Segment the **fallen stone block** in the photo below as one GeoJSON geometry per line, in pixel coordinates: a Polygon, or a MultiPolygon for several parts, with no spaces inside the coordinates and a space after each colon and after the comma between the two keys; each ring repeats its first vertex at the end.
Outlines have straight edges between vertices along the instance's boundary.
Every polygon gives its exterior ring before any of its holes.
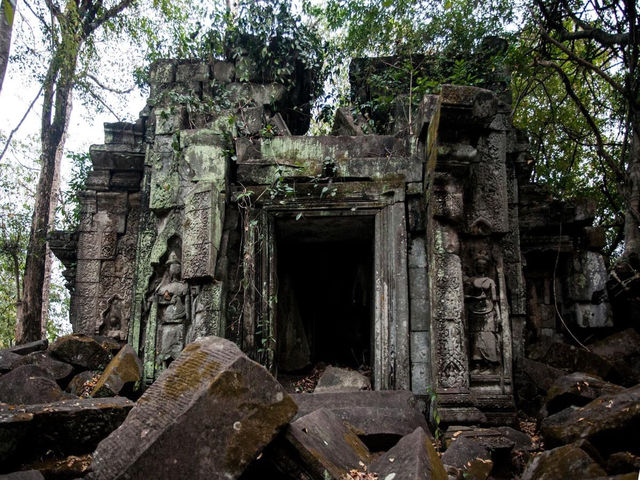
{"type": "Polygon", "coordinates": [[[68,335],[59,338],[50,346],[49,351],[52,355],[62,361],[87,370],[96,370],[105,368],[112,358],[110,352],[94,339],[90,337],[79,335],[68,335]]]}
{"type": "Polygon", "coordinates": [[[16,363],[23,358],[21,355],[12,352],[8,350],[0,350],[0,374],[5,373],[11,370],[15,367],[16,363]]]}
{"type": "Polygon", "coordinates": [[[43,351],[37,351],[23,356],[16,364],[16,366],[23,365],[34,365],[40,367],[49,372],[52,377],[59,383],[65,385],[73,373],[74,369],[73,366],[65,362],[59,361],[53,358],[43,351]]]}
{"type": "Polygon", "coordinates": [[[586,453],[581,449],[574,445],[568,445],[546,451],[534,456],[528,463],[520,478],[522,480],[551,480],[577,478],[589,479],[601,476],[606,476],[606,472],[586,453]]]}
{"type": "Polygon", "coordinates": [[[603,378],[606,378],[612,368],[611,362],[594,353],[575,346],[560,342],[550,342],[541,342],[531,347],[529,357],[532,360],[543,362],[553,367],[563,369],[569,372],[583,372],[603,378]]]}
{"type": "Polygon", "coordinates": [[[447,480],[447,475],[442,462],[433,445],[430,436],[419,426],[415,431],[404,437],[391,449],[372,463],[369,468],[369,472],[378,474],[378,479],[401,480],[447,480]]]}
{"type": "Polygon", "coordinates": [[[321,480],[328,479],[342,480],[350,470],[371,463],[371,455],[365,444],[361,441],[353,430],[330,411],[325,409],[320,409],[302,417],[292,423],[287,430],[285,436],[286,440],[297,452],[301,468],[309,478],[321,480]]]}
{"type": "Polygon", "coordinates": [[[321,408],[331,411],[341,420],[350,424],[358,435],[362,438],[371,450],[381,451],[390,448],[401,438],[411,433],[418,427],[422,427],[425,432],[429,432],[425,416],[419,409],[415,396],[410,391],[361,391],[357,392],[313,393],[291,394],[298,407],[297,419],[321,408]]]}
{"type": "Polygon", "coordinates": [[[580,372],[574,372],[574,373],[557,378],[548,390],[541,415],[544,417],[558,412],[572,406],[583,406],[602,395],[617,393],[625,389],[623,387],[607,382],[598,377],[580,372]]]}
{"type": "Polygon", "coordinates": [[[126,344],[118,353],[107,366],[92,391],[91,396],[96,397],[114,396],[118,395],[131,393],[136,383],[141,380],[143,368],[142,363],[136,353],[131,346],[126,344]]]}
{"type": "Polygon", "coordinates": [[[98,443],[121,424],[133,406],[132,402],[124,398],[112,398],[108,399],[84,399],[66,400],[54,403],[33,405],[21,407],[0,406],[0,473],[9,471],[13,468],[40,459],[53,452],[59,457],[65,457],[71,455],[82,455],[92,452],[98,443]]]}
{"type": "Polygon", "coordinates": [[[589,345],[588,346],[592,353],[598,355],[613,364],[613,369],[612,376],[614,381],[628,387],[632,386],[640,382],[640,334],[633,327],[617,333],[589,345]]]}
{"type": "Polygon", "coordinates": [[[568,408],[546,418],[542,421],[541,431],[547,445],[552,446],[567,444],[582,439],[588,440],[600,451],[606,454],[626,450],[626,445],[636,446],[640,444],[640,384],[615,394],[604,395],[580,408],[568,408]]]}
{"type": "Polygon", "coordinates": [[[75,398],[74,396],[63,391],[52,376],[50,372],[41,367],[34,365],[23,365],[0,377],[0,402],[12,405],[19,405],[42,404],[59,401],[64,399],[75,398]]]}
{"type": "Polygon", "coordinates": [[[354,370],[329,366],[325,370],[320,377],[313,393],[341,392],[371,390],[371,384],[368,378],[354,370]]]}
{"type": "Polygon", "coordinates": [[[217,337],[204,337],[187,346],[181,354],[144,394],[121,426],[100,444],[95,452],[90,478],[95,480],[120,479],[180,478],[199,479],[235,479],[289,421],[295,415],[296,405],[264,367],[247,358],[233,342],[217,337]]]}
{"type": "Polygon", "coordinates": [[[640,456],[635,455],[627,451],[623,452],[617,452],[609,456],[606,463],[606,468],[609,474],[623,474],[629,472],[640,472],[640,456]]]}
{"type": "Polygon", "coordinates": [[[490,450],[478,440],[474,438],[464,437],[459,436],[455,439],[447,449],[442,456],[442,461],[444,465],[455,467],[471,478],[479,480],[485,480],[490,473],[493,466],[490,450]]]}
{"type": "Polygon", "coordinates": [[[37,351],[46,350],[49,344],[48,339],[39,340],[15,346],[8,349],[10,352],[21,355],[25,355],[37,351]]]}
{"type": "Polygon", "coordinates": [[[27,471],[21,471],[8,474],[4,475],[0,475],[0,480],[43,480],[46,478],[37,470],[29,470],[27,471]]]}

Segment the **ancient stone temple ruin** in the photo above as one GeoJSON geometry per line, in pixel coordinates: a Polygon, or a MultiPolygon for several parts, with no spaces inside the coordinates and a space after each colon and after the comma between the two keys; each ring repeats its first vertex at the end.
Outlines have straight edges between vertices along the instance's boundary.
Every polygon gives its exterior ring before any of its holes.
{"type": "MultiPolygon", "coordinates": [[[[601,255],[602,233],[591,227],[593,207],[555,202],[550,192],[529,183],[531,162],[524,137],[511,126],[509,94],[500,85],[486,88],[444,85],[437,94],[418,99],[398,95],[377,134],[363,134],[366,125],[346,107],[338,111],[331,135],[308,136],[310,97],[302,76],[290,87],[256,78],[241,82],[236,77],[234,63],[162,60],[152,67],[150,100],[135,124],[106,124],[105,144],[91,147],[92,169],[82,196],[82,215],[78,232],[53,232],[51,246],[67,267],[66,275],[72,292],[71,321],[76,332],[126,339],[144,360],[145,383],[149,384],[198,336],[215,335],[232,339],[242,350],[277,373],[301,372],[317,363],[371,368],[374,389],[408,389],[421,396],[436,391],[443,421],[461,423],[500,423],[514,413],[514,366],[523,354],[524,337],[555,336],[558,315],[577,328],[599,328],[611,321],[604,292],[605,268],[601,255]]],[[[376,94],[361,79],[381,63],[362,59],[351,64],[352,96],[355,103],[376,94]]]]}

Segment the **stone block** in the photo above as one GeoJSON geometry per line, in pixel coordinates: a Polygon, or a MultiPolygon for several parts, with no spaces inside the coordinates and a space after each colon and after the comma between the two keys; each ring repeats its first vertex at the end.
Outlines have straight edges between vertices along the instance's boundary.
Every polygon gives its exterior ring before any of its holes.
{"type": "Polygon", "coordinates": [[[22,357],[19,361],[15,363],[14,368],[23,365],[34,365],[43,369],[56,381],[64,385],[65,381],[71,378],[74,368],[70,364],[56,360],[50,356],[47,352],[37,351],[28,354],[22,357]]]}
{"type": "Polygon", "coordinates": [[[53,451],[60,456],[91,454],[98,443],[122,423],[133,405],[130,400],[123,398],[88,399],[76,398],[72,400],[63,400],[58,402],[10,408],[0,405],[0,445],[0,463],[4,469],[36,461],[53,451]]]}
{"type": "Polygon", "coordinates": [[[217,61],[213,63],[213,76],[215,80],[224,84],[230,83],[234,80],[235,74],[235,67],[233,63],[217,61]]]}
{"type": "Polygon", "coordinates": [[[601,378],[579,372],[575,372],[556,379],[547,392],[544,409],[546,414],[553,414],[572,406],[582,407],[602,395],[615,394],[625,389],[623,387],[604,381],[601,378]]]}
{"type": "Polygon", "coordinates": [[[76,277],[84,282],[88,282],[95,283],[99,282],[100,278],[100,268],[101,264],[100,260],[79,260],[77,266],[77,272],[76,277]]]}
{"type": "Polygon", "coordinates": [[[47,339],[38,340],[15,346],[3,351],[6,351],[11,353],[21,355],[25,355],[37,351],[46,350],[49,343],[47,339]]]}
{"type": "Polygon", "coordinates": [[[430,361],[430,349],[429,332],[423,331],[412,331],[410,335],[410,340],[411,362],[425,363],[430,361]]]}
{"type": "Polygon", "coordinates": [[[20,365],[10,372],[0,377],[0,402],[11,405],[21,405],[42,404],[54,402],[64,399],[75,398],[75,396],[65,393],[56,382],[48,369],[35,365],[20,365]]]}
{"type": "Polygon", "coordinates": [[[49,348],[51,355],[63,361],[78,367],[90,370],[95,370],[104,368],[111,360],[111,353],[93,338],[80,335],[67,335],[57,339],[49,348]]]}
{"type": "Polygon", "coordinates": [[[431,384],[430,372],[429,367],[430,363],[415,363],[411,362],[411,391],[416,395],[426,395],[428,389],[431,384]]]}
{"type": "Polygon", "coordinates": [[[136,382],[140,381],[142,377],[142,363],[131,346],[126,344],[118,353],[107,366],[92,391],[91,396],[95,397],[114,396],[122,394],[125,389],[132,390],[136,382]]]}
{"type": "Polygon", "coordinates": [[[433,445],[432,440],[419,426],[415,431],[404,437],[390,450],[374,461],[370,466],[369,471],[377,473],[379,479],[426,480],[444,480],[448,478],[442,462],[433,445]]]}
{"type": "Polygon", "coordinates": [[[427,271],[425,267],[421,267],[413,268],[410,267],[408,272],[409,274],[409,289],[410,295],[412,299],[428,299],[428,290],[427,271]]]}
{"type": "Polygon", "coordinates": [[[192,145],[184,149],[184,161],[190,170],[192,180],[197,181],[214,183],[220,190],[224,191],[227,167],[227,160],[225,151],[223,147],[216,145],[192,145]]]}
{"type": "Polygon", "coordinates": [[[206,337],[188,345],[179,357],[145,392],[120,428],[102,442],[95,451],[92,472],[87,478],[95,480],[122,478],[159,478],[228,479],[238,478],[245,468],[289,421],[296,411],[296,405],[264,367],[250,360],[230,341],[215,337],[206,337]]]}
{"type": "Polygon", "coordinates": [[[128,212],[127,195],[125,192],[99,192],[96,194],[97,206],[97,210],[107,212],[113,214],[125,214],[128,212]]]}
{"type": "Polygon", "coordinates": [[[396,391],[370,391],[327,393],[315,393],[311,394],[303,393],[290,395],[299,407],[297,419],[319,409],[327,409],[334,413],[338,418],[354,427],[358,435],[371,436],[403,436],[413,432],[418,426],[428,431],[424,413],[419,410],[416,398],[411,392],[404,390],[396,391]]]}
{"type": "Polygon", "coordinates": [[[45,480],[45,477],[37,470],[27,470],[7,474],[3,475],[0,475],[0,479],[5,480],[45,480]]]}
{"type": "Polygon", "coordinates": [[[160,85],[173,83],[175,80],[175,72],[176,68],[175,61],[169,60],[160,60],[153,63],[150,70],[150,79],[151,83],[160,85]]]}
{"type": "Polygon", "coordinates": [[[583,328],[604,328],[613,326],[612,315],[609,303],[591,304],[593,303],[580,303],[575,305],[575,313],[577,325],[583,328]]]}
{"type": "Polygon", "coordinates": [[[90,172],[85,181],[85,188],[93,190],[103,191],[108,189],[110,184],[111,172],[108,170],[94,170],[90,172]]]}
{"type": "Polygon", "coordinates": [[[13,369],[17,362],[23,358],[22,355],[17,354],[12,352],[8,350],[0,350],[0,374],[5,373],[13,369]]]}
{"type": "Polygon", "coordinates": [[[408,262],[408,268],[427,268],[427,263],[425,246],[425,242],[423,237],[419,236],[411,239],[409,247],[408,262]]]}
{"type": "Polygon", "coordinates": [[[369,379],[355,370],[328,366],[320,377],[313,393],[330,392],[339,392],[352,391],[371,390],[371,384],[369,379]]]}
{"type": "Polygon", "coordinates": [[[414,331],[425,331],[429,330],[429,310],[430,308],[428,299],[422,298],[418,298],[411,296],[410,299],[410,322],[411,320],[410,328],[414,331]]]}
{"type": "Polygon", "coordinates": [[[157,108],[154,110],[156,123],[155,132],[156,135],[170,135],[180,130],[185,123],[187,117],[185,108],[181,106],[174,106],[170,107],[157,108]]]}
{"type": "Polygon", "coordinates": [[[176,82],[188,83],[191,82],[206,82],[210,79],[209,65],[200,61],[195,61],[197,62],[182,63],[177,66],[176,71],[176,82]]]}
{"type": "Polygon", "coordinates": [[[139,191],[142,177],[142,172],[114,172],[111,176],[109,185],[111,189],[120,190],[135,191],[139,191]]]}
{"type": "Polygon", "coordinates": [[[568,478],[572,478],[578,471],[583,478],[606,478],[607,474],[585,451],[575,445],[567,445],[562,447],[557,448],[543,452],[531,458],[524,470],[521,476],[521,480],[536,480],[568,478]]]}
{"type": "Polygon", "coordinates": [[[325,409],[319,409],[294,421],[287,429],[285,437],[296,451],[304,468],[312,474],[312,478],[327,478],[338,480],[346,477],[350,469],[358,469],[361,464],[368,465],[372,458],[370,453],[365,445],[358,437],[355,432],[348,427],[334,414],[330,411],[325,409]]]}
{"type": "Polygon", "coordinates": [[[600,253],[589,251],[584,251],[579,254],[574,256],[572,272],[567,281],[568,293],[568,298],[575,301],[582,302],[591,302],[595,292],[601,292],[606,290],[606,283],[608,276],[604,259],[600,253]]]}

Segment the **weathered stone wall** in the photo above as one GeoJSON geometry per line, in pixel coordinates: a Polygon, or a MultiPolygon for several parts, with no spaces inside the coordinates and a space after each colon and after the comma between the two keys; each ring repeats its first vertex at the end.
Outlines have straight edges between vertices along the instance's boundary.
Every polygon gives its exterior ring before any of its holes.
{"type": "MultiPolygon", "coordinates": [[[[91,148],[94,167],[83,196],[83,218],[77,237],[77,255],[62,245],[76,237],[57,236],[57,253],[67,261],[69,279],[75,276],[72,316],[75,331],[125,337],[143,359],[145,381],[150,384],[189,342],[207,334],[233,339],[248,355],[276,371],[284,348],[296,352],[296,366],[309,364],[314,340],[300,319],[289,279],[278,278],[282,232],[313,239],[370,238],[372,253],[370,359],[374,389],[409,389],[424,396],[430,389],[438,394],[442,419],[449,423],[506,421],[513,415],[513,364],[523,356],[525,336],[558,333],[556,307],[570,322],[589,328],[608,323],[608,307],[601,295],[604,279],[598,232],[588,227],[593,218],[578,207],[550,205],[535,187],[527,186],[529,161],[526,140],[512,128],[506,94],[475,87],[443,86],[439,95],[428,95],[410,113],[406,96],[395,101],[395,123],[387,129],[390,135],[364,135],[365,126],[345,108],[338,111],[332,135],[313,137],[290,134],[305,131],[299,115],[287,114],[304,101],[280,84],[238,82],[233,64],[224,62],[162,61],[152,66],[150,99],[137,125],[107,125],[107,144],[91,148]],[[553,302],[553,277],[567,278],[557,285],[553,302]],[[555,211],[561,211],[561,220],[549,222],[555,211]]],[[[332,333],[338,339],[359,334],[346,329],[332,333]]]]}

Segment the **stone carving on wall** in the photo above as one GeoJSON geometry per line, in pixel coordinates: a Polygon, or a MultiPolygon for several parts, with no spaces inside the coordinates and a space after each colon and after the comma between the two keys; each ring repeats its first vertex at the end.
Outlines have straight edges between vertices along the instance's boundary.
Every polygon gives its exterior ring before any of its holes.
{"type": "Polygon", "coordinates": [[[442,388],[468,388],[468,380],[467,369],[460,354],[464,349],[462,340],[463,336],[458,320],[445,320],[442,324],[442,329],[439,338],[439,351],[440,355],[439,376],[439,383],[442,388]]]}
{"type": "Polygon", "coordinates": [[[102,321],[97,332],[101,335],[116,338],[123,340],[126,339],[126,332],[122,332],[122,308],[123,300],[120,295],[113,295],[108,301],[108,307],[102,312],[101,319],[102,321]]]}
{"type": "Polygon", "coordinates": [[[473,276],[465,278],[465,302],[467,309],[467,323],[469,335],[470,365],[470,373],[475,374],[499,374],[502,362],[501,328],[501,319],[499,299],[496,283],[489,275],[490,256],[487,249],[479,249],[474,253],[473,264],[473,276]]]}
{"type": "Polygon", "coordinates": [[[157,363],[165,367],[178,357],[185,345],[186,329],[190,322],[190,305],[189,286],[181,278],[182,268],[181,263],[175,250],[171,250],[165,265],[165,270],[159,285],[156,287],[152,301],[157,303],[159,337],[157,341],[157,363]]]}

